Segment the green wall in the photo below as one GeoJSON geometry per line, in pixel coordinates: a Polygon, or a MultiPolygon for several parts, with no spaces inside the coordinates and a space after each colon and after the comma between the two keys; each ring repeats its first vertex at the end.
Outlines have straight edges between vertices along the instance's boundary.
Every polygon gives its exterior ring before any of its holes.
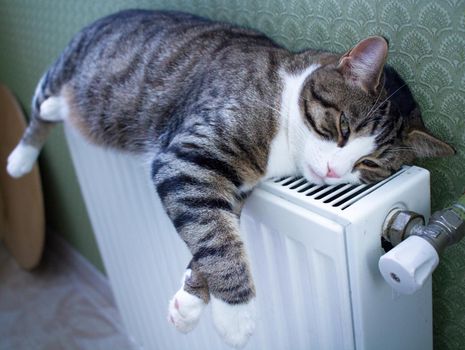
{"type": "MultiPolygon", "coordinates": [[[[427,1],[407,0],[350,1],[320,0],[172,0],[133,1],[111,0],[106,1],[86,0],[0,0],[0,80],[9,86],[19,99],[27,112],[35,85],[42,73],[62,49],[75,31],[96,18],[123,8],[133,7],[175,9],[187,11],[260,29],[290,49],[299,50],[307,47],[326,48],[335,51],[344,51],[364,36],[380,33],[391,40],[389,62],[397,68],[410,85],[422,108],[427,125],[439,136],[456,146],[459,155],[450,159],[426,161],[420,164],[432,171],[433,209],[437,209],[456,197],[465,189],[465,19],[465,1],[457,0],[427,1]]],[[[44,186],[48,225],[59,232],[96,266],[103,268],[66,146],[61,129],[56,129],[48,143],[40,160],[44,186]]],[[[436,349],[465,349],[465,243],[446,251],[434,278],[434,332],[436,349]]]]}

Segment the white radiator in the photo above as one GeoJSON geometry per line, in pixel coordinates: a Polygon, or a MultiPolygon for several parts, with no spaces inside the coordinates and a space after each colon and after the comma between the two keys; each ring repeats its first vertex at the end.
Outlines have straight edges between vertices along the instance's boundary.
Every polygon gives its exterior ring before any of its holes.
{"type": "MultiPolygon", "coordinates": [[[[313,186],[301,179],[289,178],[274,182],[266,182],[256,188],[244,207],[241,218],[241,229],[250,257],[256,285],[259,317],[256,330],[245,349],[306,349],[425,350],[432,349],[432,314],[431,281],[412,296],[397,295],[385,282],[378,271],[378,261],[383,252],[380,245],[381,227],[388,212],[394,207],[403,207],[429,217],[429,172],[417,167],[407,167],[376,186],[313,186]]],[[[64,126],[81,188],[117,303],[129,333],[142,348],[148,350],[163,349],[229,349],[216,334],[208,308],[204,313],[198,327],[188,335],[179,334],[166,320],[168,301],[179,287],[180,279],[190,259],[189,253],[164,212],[147,172],[136,158],[87,144],[74,130],[64,126]]]]}

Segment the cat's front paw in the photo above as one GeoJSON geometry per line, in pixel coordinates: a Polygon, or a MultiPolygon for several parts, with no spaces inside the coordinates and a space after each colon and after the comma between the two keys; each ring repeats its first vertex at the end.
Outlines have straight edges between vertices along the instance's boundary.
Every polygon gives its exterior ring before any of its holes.
{"type": "MultiPolygon", "coordinates": [[[[206,304],[202,299],[185,291],[184,288],[184,279],[182,286],[170,301],[169,303],[168,320],[170,322],[175,326],[177,330],[183,333],[187,333],[194,329],[200,318],[202,312],[206,304]]],[[[188,270],[185,276],[189,276],[190,270],[188,270]]]]}
{"type": "Polygon", "coordinates": [[[229,304],[212,296],[211,300],[213,320],[217,330],[223,339],[227,344],[236,348],[243,348],[255,330],[256,314],[255,299],[251,299],[249,302],[242,304],[229,304]]]}

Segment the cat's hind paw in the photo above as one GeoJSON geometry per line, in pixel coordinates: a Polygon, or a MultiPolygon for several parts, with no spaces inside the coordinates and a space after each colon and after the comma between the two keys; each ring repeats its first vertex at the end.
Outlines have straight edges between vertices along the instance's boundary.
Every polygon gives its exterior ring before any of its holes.
{"type": "Polygon", "coordinates": [[[18,178],[22,176],[31,171],[39,154],[39,150],[33,146],[27,145],[20,143],[13,151],[8,157],[7,166],[7,171],[12,178],[18,178]]]}
{"type": "Polygon", "coordinates": [[[211,299],[213,320],[218,332],[225,342],[229,345],[236,348],[240,348],[244,347],[255,330],[256,316],[255,298],[251,300],[247,303],[241,304],[229,304],[212,296],[211,299]]]}
{"type": "MultiPolygon", "coordinates": [[[[183,333],[187,333],[194,329],[200,318],[202,312],[206,304],[202,299],[189,293],[184,290],[184,281],[182,286],[170,301],[169,304],[168,321],[170,322],[175,326],[177,330],[183,333]]],[[[185,273],[188,275],[189,271],[185,273]]]]}

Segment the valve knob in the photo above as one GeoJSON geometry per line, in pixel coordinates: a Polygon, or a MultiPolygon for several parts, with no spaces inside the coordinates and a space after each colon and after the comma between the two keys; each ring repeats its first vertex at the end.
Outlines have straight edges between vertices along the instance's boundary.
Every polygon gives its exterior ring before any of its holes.
{"type": "Polygon", "coordinates": [[[412,294],[419,290],[430,276],[439,263],[439,257],[437,252],[433,246],[426,240],[417,236],[410,236],[400,243],[379,259],[379,270],[386,281],[393,289],[402,294],[412,294]]]}

